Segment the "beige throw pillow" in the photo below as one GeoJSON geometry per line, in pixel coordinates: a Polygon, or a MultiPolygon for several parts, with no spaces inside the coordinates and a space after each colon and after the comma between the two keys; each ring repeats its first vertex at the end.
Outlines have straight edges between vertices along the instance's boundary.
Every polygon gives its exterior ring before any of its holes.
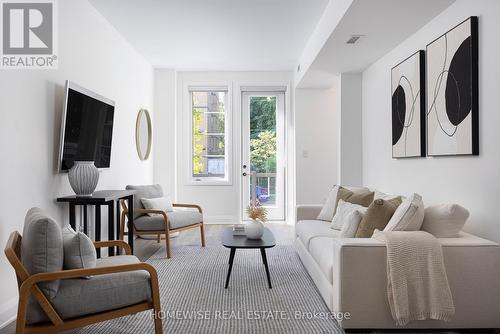
{"type": "Polygon", "coordinates": [[[415,193],[411,196],[403,200],[401,204],[397,209],[385,228],[384,231],[417,231],[421,229],[422,224],[424,217],[424,205],[421,196],[415,193]]]}
{"type": "MultiPolygon", "coordinates": [[[[337,197],[338,191],[340,187],[339,185],[335,185],[331,190],[320,212],[317,217],[318,220],[321,220],[331,222],[334,216],[336,209],[337,201],[338,203],[337,197]]],[[[368,190],[368,188],[362,187],[358,187],[346,186],[345,188],[349,190],[357,192],[362,191],[368,190]]]]}
{"type": "Polygon", "coordinates": [[[341,200],[354,204],[360,205],[364,207],[368,207],[373,201],[374,196],[374,192],[367,190],[360,191],[356,192],[350,190],[343,187],[340,187],[338,191],[337,198],[337,204],[341,200]]]}
{"type": "Polygon", "coordinates": [[[363,217],[360,223],[357,231],[355,235],[356,238],[371,238],[376,228],[377,230],[383,230],[391,218],[398,207],[401,203],[400,197],[389,200],[377,199],[371,203],[363,217]]]}

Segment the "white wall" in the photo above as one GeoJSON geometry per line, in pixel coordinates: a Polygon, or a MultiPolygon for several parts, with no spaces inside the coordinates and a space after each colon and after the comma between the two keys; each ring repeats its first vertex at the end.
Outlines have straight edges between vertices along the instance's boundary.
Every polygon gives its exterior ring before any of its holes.
{"type": "MultiPolygon", "coordinates": [[[[3,248],[10,233],[15,230],[22,231],[24,216],[29,207],[40,206],[61,222],[67,222],[67,207],[56,203],[54,198],[72,193],[66,174],[56,174],[61,118],[65,79],[69,79],[116,102],[111,163],[111,168],[101,172],[98,189],[121,189],[128,183],[151,183],[153,179],[153,165],[151,160],[143,162],[138,159],[135,147],[135,121],[138,110],[143,107],[151,110],[153,103],[153,69],[86,0],[58,1],[59,11],[59,70],[18,70],[0,71],[0,146],[1,158],[0,187],[1,191],[0,206],[0,244],[3,248]]],[[[4,256],[0,256],[0,325],[15,314],[17,299],[17,285],[14,273],[4,256]]]]}
{"type": "Polygon", "coordinates": [[[337,183],[337,123],[336,119],[337,99],[335,89],[295,89],[295,114],[296,124],[295,128],[296,142],[296,198],[297,204],[323,203],[332,186],[337,183]]]}
{"type": "Polygon", "coordinates": [[[466,226],[466,230],[487,238],[500,242],[500,226],[497,212],[500,189],[500,157],[498,145],[500,138],[498,127],[500,120],[498,97],[498,88],[500,49],[498,34],[500,30],[500,0],[458,0],[414,35],[371,66],[363,74],[363,178],[366,185],[388,192],[407,194],[413,192],[421,193],[426,205],[447,202],[459,203],[470,210],[472,216],[466,226]],[[391,67],[419,49],[425,50],[427,44],[468,17],[474,15],[479,16],[479,101],[480,154],[477,158],[471,156],[404,159],[391,159],[391,67]]]}
{"type": "Polygon", "coordinates": [[[155,69],[154,74],[155,78],[154,85],[154,107],[155,111],[154,134],[154,142],[156,143],[154,151],[154,182],[161,184],[164,192],[174,198],[176,193],[176,163],[175,159],[176,137],[176,133],[177,127],[175,126],[176,118],[176,74],[175,70],[167,69],[155,69]]]}
{"type": "MultiPolygon", "coordinates": [[[[199,204],[204,208],[205,222],[224,223],[233,223],[240,220],[240,182],[241,168],[240,163],[241,131],[241,93],[239,89],[239,85],[253,85],[286,84],[290,85],[288,93],[290,97],[289,101],[293,101],[292,82],[292,72],[198,72],[194,71],[176,72],[176,80],[171,71],[165,70],[155,70],[156,82],[155,92],[164,96],[155,96],[156,106],[160,115],[161,121],[156,123],[156,133],[161,133],[175,134],[175,146],[171,145],[172,138],[156,143],[155,181],[170,186],[170,195],[180,202],[195,203],[199,204]],[[182,117],[186,112],[184,87],[188,84],[199,85],[216,84],[230,83],[232,88],[232,185],[186,185],[188,169],[187,164],[187,146],[186,141],[190,138],[182,117]],[[166,172],[176,169],[175,184],[173,188],[165,179],[166,172]],[[172,79],[176,81],[176,105],[174,109],[170,103],[172,87],[172,79]],[[173,167],[174,157],[178,160],[173,167]]],[[[287,109],[287,122],[289,153],[293,151],[293,106],[287,109]]],[[[289,156],[287,180],[293,179],[293,153],[289,156]]],[[[289,208],[293,207],[293,194],[291,190],[287,194],[287,198],[290,202],[289,208]]]]}
{"type": "Polygon", "coordinates": [[[338,184],[358,186],[363,184],[362,175],[362,165],[363,161],[362,150],[362,76],[358,73],[342,73],[338,79],[338,144],[338,155],[337,159],[338,169],[338,184]]]}

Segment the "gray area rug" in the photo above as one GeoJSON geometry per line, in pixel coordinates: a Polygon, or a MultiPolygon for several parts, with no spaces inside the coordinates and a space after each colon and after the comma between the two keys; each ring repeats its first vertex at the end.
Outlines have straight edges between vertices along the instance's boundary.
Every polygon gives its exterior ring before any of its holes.
{"type": "MultiPolygon", "coordinates": [[[[157,269],[159,277],[162,309],[165,313],[164,328],[166,333],[323,333],[345,333],[339,328],[335,319],[324,319],[331,315],[309,276],[302,265],[292,246],[286,245],[268,249],[267,253],[273,288],[268,288],[264,267],[259,250],[237,250],[234,262],[229,289],[223,289],[228,266],[229,250],[221,246],[200,247],[190,246],[176,248],[171,259],[165,259],[165,249],[161,249],[147,261],[157,269]]],[[[153,322],[148,311],[142,313],[86,327],[76,333],[153,333],[153,322]]]]}
{"type": "MultiPolygon", "coordinates": [[[[291,245],[279,245],[267,251],[273,289],[268,289],[264,267],[258,250],[237,250],[233,267],[229,289],[223,289],[228,266],[229,250],[221,246],[211,246],[204,248],[197,246],[186,246],[175,248],[171,259],[165,259],[165,248],[161,249],[147,261],[157,269],[159,277],[162,308],[165,314],[164,325],[165,333],[199,334],[220,333],[297,333],[304,334],[327,333],[344,333],[335,320],[327,317],[332,316],[291,245]]],[[[150,311],[137,314],[86,327],[70,333],[88,334],[113,333],[137,334],[154,333],[150,311]]],[[[396,330],[388,331],[374,330],[372,331],[355,331],[355,333],[386,334],[459,333],[454,331],[412,330],[396,330]]]]}

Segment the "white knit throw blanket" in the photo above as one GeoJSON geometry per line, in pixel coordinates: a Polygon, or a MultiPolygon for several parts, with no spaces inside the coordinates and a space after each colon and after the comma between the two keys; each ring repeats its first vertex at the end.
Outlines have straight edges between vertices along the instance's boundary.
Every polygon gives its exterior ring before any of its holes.
{"type": "Polygon", "coordinates": [[[423,231],[404,232],[400,231],[384,232],[376,230],[372,237],[386,243],[387,253],[388,298],[392,316],[398,325],[403,326],[412,321],[430,319],[450,321],[455,313],[455,309],[445,269],[441,245],[433,235],[423,231]]]}

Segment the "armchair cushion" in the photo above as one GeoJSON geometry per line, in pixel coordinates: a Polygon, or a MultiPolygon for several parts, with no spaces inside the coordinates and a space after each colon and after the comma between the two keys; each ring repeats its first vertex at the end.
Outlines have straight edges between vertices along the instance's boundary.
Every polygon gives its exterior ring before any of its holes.
{"type": "Polygon", "coordinates": [[[174,229],[183,227],[199,223],[203,221],[203,215],[197,211],[189,210],[182,210],[178,211],[168,212],[167,215],[170,225],[170,229],[174,229]]]}
{"type": "MultiPolygon", "coordinates": [[[[63,269],[63,244],[62,231],[60,225],[51,218],[40,208],[32,208],[26,213],[21,246],[21,261],[24,266],[30,275],[48,272],[59,271],[63,269]]],[[[59,279],[54,281],[40,283],[39,286],[48,298],[54,297],[57,293],[59,288],[60,283],[59,279]]]]}
{"type": "MultiPolygon", "coordinates": [[[[163,191],[161,185],[158,184],[154,185],[127,185],[126,188],[128,190],[135,190],[138,192],[134,196],[134,208],[139,209],[144,209],[141,199],[146,198],[156,198],[163,197],[163,191]]],[[[143,214],[134,212],[134,219],[143,215],[143,214]]]]}
{"type": "MultiPolygon", "coordinates": [[[[197,211],[191,210],[180,210],[178,211],[166,212],[170,225],[170,229],[175,229],[199,223],[203,221],[203,215],[197,211]]],[[[165,223],[162,215],[149,216],[145,215],[134,220],[134,225],[136,230],[141,231],[165,231],[165,223]]]]}
{"type": "MultiPolygon", "coordinates": [[[[71,279],[61,280],[59,290],[56,296],[49,300],[52,304],[60,316],[64,319],[87,315],[133,305],[145,301],[151,300],[151,290],[149,274],[145,271],[134,271],[132,272],[126,272],[92,276],[90,279],[71,279]]],[[[127,255],[97,259],[97,267],[119,265],[132,264],[141,262],[135,256],[127,255]]],[[[48,320],[44,312],[39,308],[38,304],[30,304],[28,311],[28,323],[36,323],[48,320]]]]}
{"type": "Polygon", "coordinates": [[[143,215],[134,220],[134,226],[136,230],[141,231],[165,231],[165,223],[164,219],[162,215],[157,215],[151,216],[147,215],[143,215]]]}

